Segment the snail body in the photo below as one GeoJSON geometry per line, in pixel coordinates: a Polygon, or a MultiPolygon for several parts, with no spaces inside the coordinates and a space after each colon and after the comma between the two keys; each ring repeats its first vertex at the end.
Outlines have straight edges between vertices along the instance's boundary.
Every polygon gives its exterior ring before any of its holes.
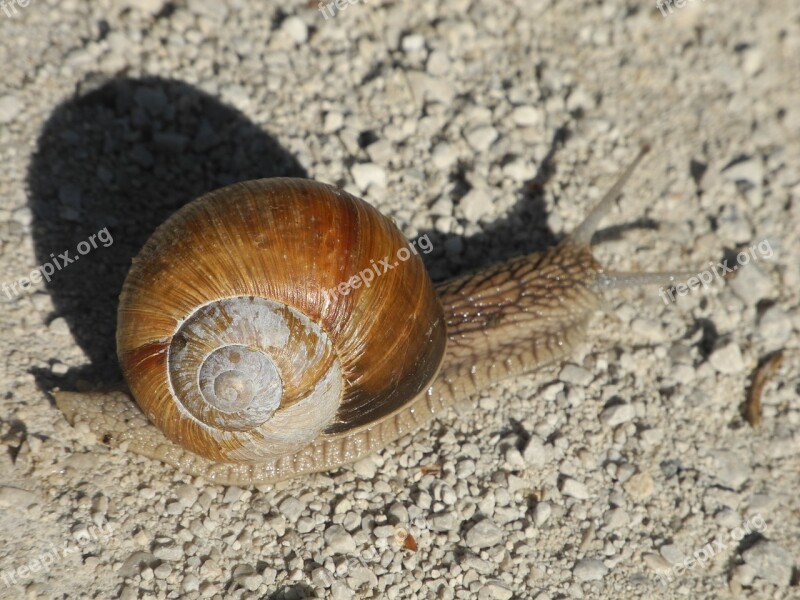
{"type": "Polygon", "coordinates": [[[216,190],[183,207],[158,228],[135,259],[124,285],[118,310],[117,351],[125,380],[141,410],[137,410],[127,393],[56,393],[56,401],[70,423],[85,423],[100,439],[224,484],[257,484],[335,468],[382,448],[495,381],[530,371],[567,355],[585,336],[586,325],[601,304],[603,288],[665,280],[671,275],[608,275],[590,253],[589,238],[641,155],[577,231],[549,250],[517,258],[434,286],[418,256],[392,222],[367,203],[334,187],[306,180],[281,178],[244,182],[216,190]],[[403,256],[392,264],[381,258],[403,256]]]}

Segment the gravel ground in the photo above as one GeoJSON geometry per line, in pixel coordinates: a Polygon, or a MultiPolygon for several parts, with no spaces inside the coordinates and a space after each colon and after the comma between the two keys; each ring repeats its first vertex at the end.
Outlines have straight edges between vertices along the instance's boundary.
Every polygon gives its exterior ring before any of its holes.
{"type": "Polygon", "coordinates": [[[0,5],[0,281],[10,287],[64,251],[88,250],[45,282],[0,291],[0,436],[5,448],[0,457],[0,598],[605,598],[800,598],[799,386],[800,276],[800,5],[786,0],[731,2],[690,0],[659,10],[653,2],[566,0],[344,2],[339,15],[322,14],[315,3],[232,0],[7,0],[0,5]],[[645,139],[654,147],[601,234],[596,256],[615,269],[703,269],[754,248],[734,279],[666,301],[654,288],[609,293],[609,316],[599,315],[587,344],[569,363],[496,385],[473,400],[476,410],[454,412],[380,453],[338,471],[251,489],[210,485],[159,463],[101,445],[64,421],[47,391],[112,386],[120,379],[113,348],[115,299],[131,258],[156,225],[190,198],[232,181],[280,174],[306,176],[344,186],[391,215],[409,238],[428,233],[435,249],[424,258],[435,281],[547,245],[572,230],[645,139]],[[763,390],[761,428],[754,430],[741,413],[756,366],[782,353],[784,362],[763,390]],[[112,242],[77,246],[91,237],[112,242]]]}

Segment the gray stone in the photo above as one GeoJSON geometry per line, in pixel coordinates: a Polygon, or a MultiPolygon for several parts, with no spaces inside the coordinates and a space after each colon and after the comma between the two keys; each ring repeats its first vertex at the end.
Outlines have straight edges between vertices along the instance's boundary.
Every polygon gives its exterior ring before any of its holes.
{"type": "Polygon", "coordinates": [[[575,563],[573,570],[573,574],[575,578],[581,581],[594,581],[602,579],[608,571],[608,569],[602,561],[592,558],[584,558],[575,563]]]}
{"type": "Polygon", "coordinates": [[[224,21],[228,14],[228,8],[225,0],[188,0],[188,7],[191,12],[199,16],[202,16],[218,22],[224,21]]]}
{"type": "Polygon", "coordinates": [[[524,460],[529,466],[538,467],[544,466],[547,462],[547,454],[544,442],[540,437],[534,434],[530,438],[522,454],[524,460]]]}
{"type": "Polygon", "coordinates": [[[729,181],[734,182],[744,181],[754,186],[761,186],[763,179],[763,165],[760,159],[751,157],[727,165],[722,171],[723,178],[729,181]]]}
{"type": "Polygon", "coordinates": [[[593,374],[585,368],[572,364],[566,364],[561,370],[559,374],[559,380],[566,383],[578,386],[587,386],[593,379],[593,374]]]}
{"type": "Polygon", "coordinates": [[[716,371],[722,374],[735,374],[741,372],[744,367],[744,363],[740,349],[737,344],[730,342],[714,350],[709,357],[709,362],[716,371]]]}
{"type": "Polygon", "coordinates": [[[791,554],[776,543],[762,539],[742,554],[745,563],[754,569],[756,576],[769,582],[782,587],[789,586],[795,562],[791,554]]]}
{"type": "Polygon", "coordinates": [[[179,502],[186,507],[190,507],[198,500],[198,489],[189,484],[182,484],[177,486],[175,490],[176,496],[179,502]]]}
{"type": "Polygon", "coordinates": [[[738,270],[735,278],[727,280],[727,284],[736,296],[749,306],[755,306],[761,299],[773,297],[776,292],[771,278],[758,266],[754,264],[749,264],[744,268],[738,270]]]}
{"type": "Polygon", "coordinates": [[[541,111],[533,106],[527,105],[515,107],[510,115],[515,124],[525,127],[537,125],[543,120],[541,111]]]}
{"type": "Polygon", "coordinates": [[[182,560],[184,556],[183,549],[172,541],[159,544],[153,548],[153,556],[159,560],[174,561],[182,560]]]}
{"type": "Polygon", "coordinates": [[[330,526],[325,530],[324,539],[328,549],[333,554],[351,554],[355,552],[356,546],[354,539],[341,525],[334,524],[330,526]]]}
{"type": "Polygon", "coordinates": [[[569,477],[566,477],[561,481],[560,490],[563,495],[583,500],[584,499],[588,499],[590,495],[589,491],[585,484],[569,477]]]}
{"type": "Polygon", "coordinates": [[[602,411],[600,415],[600,420],[604,423],[612,427],[625,423],[633,419],[636,415],[635,408],[630,404],[625,403],[610,406],[602,411]]]}
{"type": "Polygon", "coordinates": [[[727,450],[719,450],[712,453],[715,464],[715,469],[713,474],[718,481],[725,486],[735,490],[740,488],[749,478],[751,469],[748,461],[739,453],[732,452],[727,450]]]}
{"type": "Polygon", "coordinates": [[[513,594],[512,590],[507,587],[507,585],[500,580],[489,580],[480,590],[478,594],[479,600],[509,600],[513,594]]]}
{"type": "Polygon", "coordinates": [[[289,496],[282,501],[278,506],[278,508],[283,515],[291,522],[295,522],[306,509],[306,504],[295,497],[289,496]]]}
{"type": "Polygon", "coordinates": [[[281,24],[281,30],[285,32],[297,45],[304,44],[308,39],[308,27],[301,19],[295,16],[288,16],[281,24]]]}
{"type": "Polygon", "coordinates": [[[20,99],[13,95],[0,96],[0,124],[7,124],[14,120],[23,109],[24,105],[20,99]]]}
{"type": "Polygon", "coordinates": [[[547,520],[550,516],[552,511],[551,505],[547,502],[540,502],[535,505],[534,511],[534,520],[535,524],[539,527],[543,525],[547,520]]]}
{"type": "Polygon", "coordinates": [[[458,205],[464,217],[471,222],[476,222],[490,215],[492,211],[492,205],[488,192],[482,188],[473,188],[465,195],[460,200],[458,205]]]}
{"type": "Polygon", "coordinates": [[[430,518],[430,526],[433,531],[441,532],[448,531],[452,531],[458,528],[460,521],[452,512],[445,512],[443,513],[439,513],[430,518]]]}
{"type": "Polygon", "coordinates": [[[486,152],[497,139],[499,135],[497,131],[493,126],[485,125],[470,130],[465,133],[465,137],[469,145],[477,152],[486,152]]]}
{"type": "Polygon", "coordinates": [[[484,519],[471,527],[467,532],[465,538],[465,542],[470,548],[477,549],[492,547],[503,541],[505,534],[494,522],[489,519],[484,519]]]}
{"type": "Polygon", "coordinates": [[[357,187],[363,191],[367,190],[371,186],[375,186],[379,188],[385,188],[386,184],[386,171],[381,167],[373,163],[356,163],[351,168],[351,173],[357,187]]]}

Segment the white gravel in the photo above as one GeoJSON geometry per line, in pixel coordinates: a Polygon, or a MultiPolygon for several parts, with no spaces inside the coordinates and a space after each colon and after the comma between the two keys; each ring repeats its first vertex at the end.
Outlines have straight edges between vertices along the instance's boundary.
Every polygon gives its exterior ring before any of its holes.
{"type": "Polygon", "coordinates": [[[800,136],[800,7],[785,0],[689,2],[665,17],[652,3],[519,0],[504,2],[347,2],[326,20],[316,3],[230,0],[34,0],[0,16],[0,358],[0,532],[0,598],[242,599],[355,598],[489,599],[799,597],[800,552],[797,489],[800,448],[800,136]],[[103,388],[118,382],[113,346],[116,297],[129,260],[156,225],[193,196],[238,179],[304,174],[358,193],[391,217],[411,240],[427,233],[435,250],[424,257],[436,280],[545,246],[573,229],[646,139],[654,146],[598,237],[596,256],[611,270],[707,269],[767,239],[773,252],[738,268],[734,276],[665,302],[654,288],[612,293],[582,347],[565,363],[493,386],[471,401],[476,409],[451,411],[423,430],[348,468],[269,486],[225,488],[95,442],[85,430],[69,428],[49,398],[47,390],[103,388]],[[10,294],[4,288],[105,227],[114,237],[52,276],[10,294]],[[753,431],[740,414],[755,367],[773,352],[784,352],[783,366],[763,391],[761,431],[753,431]]]}

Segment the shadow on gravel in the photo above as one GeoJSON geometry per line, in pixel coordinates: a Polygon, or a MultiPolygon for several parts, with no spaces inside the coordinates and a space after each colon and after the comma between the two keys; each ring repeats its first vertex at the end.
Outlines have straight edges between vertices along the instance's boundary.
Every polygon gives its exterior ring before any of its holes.
{"type": "Polygon", "coordinates": [[[66,375],[61,381],[45,369],[36,373],[39,385],[48,390],[56,385],[72,390],[79,378],[99,386],[121,381],[115,350],[116,301],[132,259],[155,228],[179,207],[210,190],[241,180],[279,176],[307,177],[305,170],[279,143],[235,109],[183,82],[159,78],[121,78],[79,93],[56,108],[42,131],[28,174],[35,248],[38,264],[64,262],[60,255],[66,251],[75,261],[54,272],[47,286],[55,307],[55,316],[63,316],[77,342],[91,361],[91,366],[66,375]],[[93,235],[95,244],[87,247],[93,235]]]}
{"type": "MultiPolygon", "coordinates": [[[[304,169],[276,140],[235,109],[184,82],[153,77],[140,79],[120,78],[78,90],[74,96],[56,108],[44,128],[28,173],[37,263],[50,263],[54,272],[45,286],[55,305],[55,317],[62,317],[92,364],[57,378],[47,368],[34,371],[41,388],[74,390],[82,379],[92,387],[112,388],[122,381],[115,354],[115,327],[118,296],[131,261],[154,229],[179,207],[210,190],[238,181],[277,176],[308,177],[304,169]]],[[[535,176],[517,192],[518,201],[506,217],[485,227],[482,233],[463,239],[433,231],[420,231],[431,239],[435,251],[422,256],[431,272],[455,275],[472,271],[490,262],[541,249],[553,243],[554,237],[545,225],[543,189],[555,171],[555,154],[570,136],[565,126],[554,133],[550,151],[535,176]],[[444,249],[455,241],[464,251],[455,259],[447,258],[444,249]]],[[[452,169],[454,203],[469,190],[463,176],[469,165],[458,164],[452,169]]]]}

